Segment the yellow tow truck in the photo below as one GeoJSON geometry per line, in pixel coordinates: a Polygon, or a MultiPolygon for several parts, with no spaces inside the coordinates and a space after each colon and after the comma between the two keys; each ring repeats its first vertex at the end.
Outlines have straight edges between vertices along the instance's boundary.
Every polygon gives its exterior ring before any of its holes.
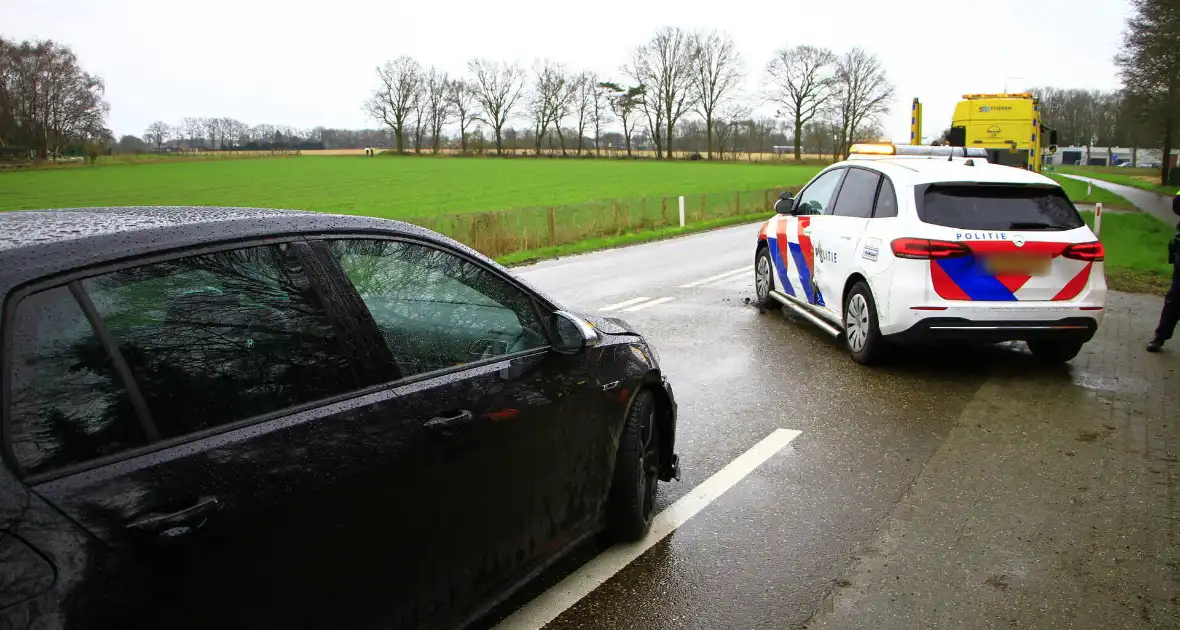
{"type": "MultiPolygon", "coordinates": [[[[1056,152],[1057,133],[1041,120],[1039,102],[1035,95],[1027,93],[966,94],[955,107],[949,140],[950,145],[986,149],[989,162],[1041,172],[1045,156],[1056,152]]],[[[921,104],[915,98],[911,123],[911,144],[921,143],[921,104]]]]}

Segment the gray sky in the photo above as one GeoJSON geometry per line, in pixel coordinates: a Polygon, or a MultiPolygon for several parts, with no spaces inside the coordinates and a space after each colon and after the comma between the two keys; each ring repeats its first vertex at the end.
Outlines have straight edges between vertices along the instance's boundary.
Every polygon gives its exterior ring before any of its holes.
{"type": "Polygon", "coordinates": [[[917,95],[924,103],[926,136],[948,127],[954,104],[964,93],[1014,91],[1035,85],[1113,90],[1119,84],[1112,61],[1129,8],[1126,0],[988,0],[783,0],[778,2],[601,0],[564,4],[547,0],[405,2],[401,0],[201,0],[0,0],[0,33],[9,38],[51,38],[72,46],[86,68],[104,78],[111,109],[109,124],[116,134],[139,134],[154,120],[176,123],[184,116],[228,116],[250,123],[359,128],[377,126],[361,112],[361,104],[375,84],[374,67],[381,62],[404,54],[453,73],[464,72],[468,58],[478,56],[530,63],[540,55],[621,80],[620,68],[634,47],[661,25],[717,29],[733,36],[747,70],[746,92],[755,93],[767,61],[777,47],[807,43],[841,51],[857,44],[880,57],[898,92],[892,111],[883,121],[886,131],[898,142],[909,139],[909,101],[917,95]]]}

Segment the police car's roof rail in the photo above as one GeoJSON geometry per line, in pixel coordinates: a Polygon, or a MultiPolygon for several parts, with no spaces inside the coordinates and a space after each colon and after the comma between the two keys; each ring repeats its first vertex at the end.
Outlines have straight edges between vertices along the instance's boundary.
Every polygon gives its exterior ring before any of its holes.
{"type": "Polygon", "coordinates": [[[905,156],[955,157],[966,158],[988,158],[987,149],[944,146],[898,145],[886,143],[863,143],[852,145],[850,155],[905,156]]]}

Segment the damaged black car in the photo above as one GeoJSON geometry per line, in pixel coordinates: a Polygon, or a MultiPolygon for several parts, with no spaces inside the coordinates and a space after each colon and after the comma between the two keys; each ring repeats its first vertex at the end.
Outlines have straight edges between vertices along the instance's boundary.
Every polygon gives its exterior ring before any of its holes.
{"type": "Polygon", "coordinates": [[[657,483],[680,477],[675,445],[677,407],[654,350],[622,321],[578,316],[470,248],[415,226],[373,218],[243,208],[105,208],[0,213],[0,347],[2,351],[0,507],[0,626],[25,628],[452,627],[468,624],[566,552],[601,533],[619,541],[643,538],[652,523],[657,483]]]}

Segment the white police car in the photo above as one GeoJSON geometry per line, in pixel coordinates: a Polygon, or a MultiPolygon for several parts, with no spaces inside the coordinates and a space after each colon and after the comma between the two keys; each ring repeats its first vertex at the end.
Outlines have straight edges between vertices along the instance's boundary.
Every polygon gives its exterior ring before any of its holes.
{"type": "Polygon", "coordinates": [[[764,306],[783,304],[835,336],[842,336],[854,361],[867,364],[879,359],[886,343],[935,340],[1026,341],[1034,356],[1048,362],[1070,361],[1094,335],[1103,317],[1106,292],[1103,247],[1057,183],[1034,172],[988,163],[983,149],[876,145],[855,145],[850,159],[830,166],[810,181],[794,199],[786,192],[776,206],[777,214],[761,227],[756,248],[755,277],[758,300],[764,306]]]}

